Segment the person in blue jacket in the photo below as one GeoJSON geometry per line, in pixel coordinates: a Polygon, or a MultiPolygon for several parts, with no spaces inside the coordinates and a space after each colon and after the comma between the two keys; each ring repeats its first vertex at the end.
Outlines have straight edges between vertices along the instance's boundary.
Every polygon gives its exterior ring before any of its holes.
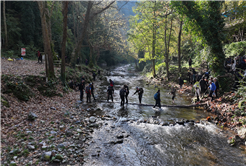
{"type": "Polygon", "coordinates": [[[156,106],[160,106],[158,107],[161,108],[160,100],[161,102],[160,97],[160,91],[159,89],[155,95],[157,96],[154,96],[154,97],[156,101],[156,104],[152,107],[155,108],[156,106]]]}
{"type": "Polygon", "coordinates": [[[211,100],[212,102],[214,98],[213,97],[213,93],[214,93],[216,89],[216,86],[210,79],[209,84],[209,88],[210,90],[209,97],[213,98],[211,100]]]}

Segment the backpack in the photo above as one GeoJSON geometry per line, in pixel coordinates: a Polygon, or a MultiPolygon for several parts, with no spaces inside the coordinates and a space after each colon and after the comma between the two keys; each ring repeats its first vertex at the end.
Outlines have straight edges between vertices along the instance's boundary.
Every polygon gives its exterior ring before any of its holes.
{"type": "Polygon", "coordinates": [[[154,99],[157,100],[158,98],[158,94],[157,92],[154,96],[154,99]]]}
{"type": "Polygon", "coordinates": [[[90,91],[90,87],[88,85],[85,90],[86,93],[89,93],[90,91]]]}

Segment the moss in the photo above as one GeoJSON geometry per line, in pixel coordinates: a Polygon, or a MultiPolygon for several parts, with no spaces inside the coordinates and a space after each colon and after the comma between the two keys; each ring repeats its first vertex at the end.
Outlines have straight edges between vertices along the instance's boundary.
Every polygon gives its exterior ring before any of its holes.
{"type": "Polygon", "coordinates": [[[6,107],[9,107],[9,103],[4,97],[0,95],[0,102],[4,104],[3,105],[6,107]]]}
{"type": "Polygon", "coordinates": [[[13,93],[15,97],[16,96],[19,100],[25,101],[28,101],[30,97],[34,96],[34,94],[28,86],[26,85],[21,81],[16,82],[12,81],[11,82],[7,82],[6,85],[6,89],[8,89],[4,92],[7,93],[13,93]]]}

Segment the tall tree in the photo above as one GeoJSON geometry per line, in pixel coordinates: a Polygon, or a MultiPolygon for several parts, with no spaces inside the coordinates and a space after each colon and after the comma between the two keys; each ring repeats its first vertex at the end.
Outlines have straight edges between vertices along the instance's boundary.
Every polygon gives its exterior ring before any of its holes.
{"type": "MultiPolygon", "coordinates": [[[[101,13],[109,8],[115,1],[110,2],[107,6],[101,9],[94,12],[95,13],[91,12],[91,8],[92,9],[94,2],[92,1],[88,1],[86,13],[84,19],[83,26],[82,26],[83,28],[81,33],[79,37],[78,38],[78,43],[77,41],[76,46],[72,54],[72,63],[73,67],[75,65],[76,57],[77,57],[80,50],[81,50],[82,44],[86,36],[88,26],[90,22],[91,21],[92,21],[95,16],[101,13]]],[[[96,4],[98,4],[102,3],[100,2],[98,3],[96,4]]]]}
{"type": "Polygon", "coordinates": [[[190,25],[190,27],[193,27],[193,33],[194,31],[197,36],[199,36],[204,39],[205,44],[207,44],[211,49],[211,68],[213,72],[216,76],[218,75],[222,75],[224,72],[224,66],[223,68],[225,56],[222,49],[222,41],[224,38],[224,36],[222,32],[224,25],[224,21],[221,16],[220,10],[223,2],[215,2],[211,1],[203,2],[196,2],[188,1],[190,2],[184,1],[182,2],[172,2],[176,8],[179,13],[184,14],[186,15],[190,25]]]}
{"type": "Polygon", "coordinates": [[[6,16],[6,11],[5,4],[5,0],[3,2],[3,13],[4,21],[4,25],[5,39],[5,44],[4,45],[6,49],[8,46],[8,42],[7,29],[6,16]]]}
{"type": "MultiPolygon", "coordinates": [[[[46,1],[37,1],[39,7],[41,20],[42,28],[43,39],[45,54],[48,54],[48,64],[46,64],[46,76],[52,78],[55,76],[54,69],[53,59],[53,55],[51,49],[51,31],[49,26],[51,25],[47,19],[47,18],[50,19],[51,15],[50,16],[50,11],[48,7],[48,5],[46,1]]],[[[53,10],[53,8],[54,2],[51,7],[51,10],[53,10]]]]}
{"type": "Polygon", "coordinates": [[[180,21],[180,25],[178,39],[178,59],[179,73],[181,72],[181,42],[182,28],[183,21],[181,19],[180,21]]]}
{"type": "Polygon", "coordinates": [[[63,33],[62,48],[61,46],[62,50],[61,52],[62,56],[61,72],[61,78],[63,83],[65,83],[65,58],[66,48],[67,32],[67,21],[68,5],[68,1],[64,1],[62,2],[63,4],[63,33]]]}

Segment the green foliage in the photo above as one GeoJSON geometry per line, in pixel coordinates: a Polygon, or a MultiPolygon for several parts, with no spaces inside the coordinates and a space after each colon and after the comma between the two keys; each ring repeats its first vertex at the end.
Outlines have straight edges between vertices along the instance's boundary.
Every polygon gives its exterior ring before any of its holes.
{"type": "Polygon", "coordinates": [[[246,46],[246,41],[242,41],[240,42],[234,42],[230,44],[225,45],[224,48],[226,57],[234,56],[238,55],[245,54],[246,46]]]}
{"type": "Polygon", "coordinates": [[[201,40],[204,45],[208,45],[210,48],[210,52],[208,60],[210,61],[211,66],[210,66],[215,76],[219,75],[223,75],[224,71],[223,66],[225,56],[222,50],[222,42],[225,36],[222,32],[224,25],[224,21],[221,17],[220,10],[223,2],[205,1],[194,2],[192,1],[187,2],[185,1],[173,1],[172,4],[175,9],[182,15],[186,15],[187,16],[185,20],[186,30],[193,33],[200,40],[201,40]]]}
{"type": "Polygon", "coordinates": [[[20,79],[16,77],[15,78],[11,77],[6,77],[3,79],[8,81],[7,82],[5,82],[5,84],[4,88],[3,93],[12,93],[20,100],[24,101],[28,101],[30,97],[34,96],[34,94],[28,86],[20,79]]]}

